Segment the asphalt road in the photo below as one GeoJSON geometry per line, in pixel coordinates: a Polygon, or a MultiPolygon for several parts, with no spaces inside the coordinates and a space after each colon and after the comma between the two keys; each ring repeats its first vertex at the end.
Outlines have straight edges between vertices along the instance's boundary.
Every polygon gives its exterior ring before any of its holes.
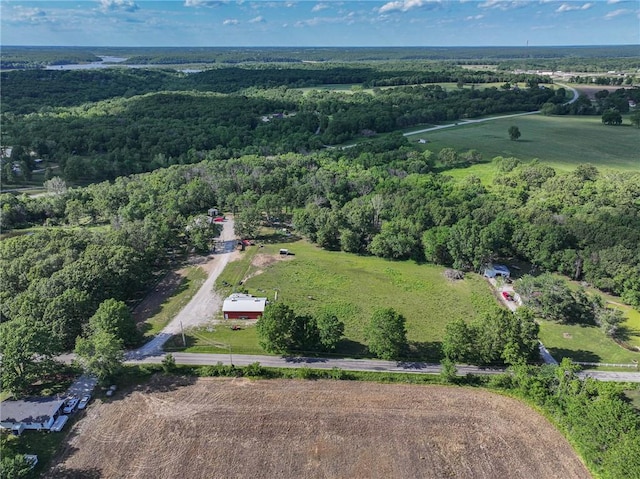
{"type": "MultiPolygon", "coordinates": [[[[433,374],[440,374],[440,364],[420,362],[402,362],[365,359],[337,358],[286,357],[255,355],[236,355],[231,351],[225,354],[172,353],[177,364],[192,365],[215,365],[219,363],[228,365],[245,366],[257,362],[266,367],[293,368],[307,367],[317,369],[330,369],[337,368],[348,371],[362,371],[400,373],[433,374]]],[[[631,382],[640,383],[640,372],[613,372],[589,370],[579,373],[580,377],[590,377],[597,380],[604,381],[631,382]]],[[[475,374],[497,374],[505,372],[503,368],[486,368],[474,366],[457,365],[458,375],[475,374]]],[[[135,360],[129,360],[126,364],[156,364],[162,361],[164,353],[135,360]]]]}
{"type": "MultiPolygon", "coordinates": [[[[460,126],[464,126],[472,124],[479,123],[501,119],[517,117],[531,115],[535,115],[541,113],[539,110],[535,111],[488,117],[479,119],[470,119],[460,120],[454,123],[436,126],[404,133],[403,136],[412,136],[412,135],[460,126]]],[[[578,100],[579,94],[577,90],[564,84],[556,83],[556,85],[560,86],[572,92],[572,99],[566,102],[565,104],[571,104],[578,100]]],[[[348,145],[352,147],[356,145],[348,145]]]]}

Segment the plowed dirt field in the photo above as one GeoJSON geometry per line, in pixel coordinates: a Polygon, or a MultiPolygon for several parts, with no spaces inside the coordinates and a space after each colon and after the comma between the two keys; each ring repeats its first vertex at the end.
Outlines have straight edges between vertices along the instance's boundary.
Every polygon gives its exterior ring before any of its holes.
{"type": "Polygon", "coordinates": [[[589,474],[567,442],[547,420],[521,402],[480,390],[434,386],[393,385],[362,382],[331,381],[215,379],[180,379],[158,376],[148,384],[131,391],[121,391],[109,404],[97,400],[87,408],[85,417],[75,425],[66,447],[48,477],[83,478],[294,478],[468,478],[551,479],[590,478],[589,474]]]}

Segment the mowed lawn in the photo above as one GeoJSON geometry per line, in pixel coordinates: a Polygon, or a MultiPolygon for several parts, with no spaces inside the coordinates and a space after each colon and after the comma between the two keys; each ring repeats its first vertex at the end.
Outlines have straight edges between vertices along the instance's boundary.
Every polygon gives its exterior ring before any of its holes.
{"type": "MultiPolygon", "coordinates": [[[[326,311],[336,314],[345,324],[345,339],[338,348],[338,354],[359,356],[366,354],[365,328],[376,308],[392,307],[407,318],[408,339],[411,343],[411,356],[438,361],[440,354],[440,342],[443,337],[446,324],[456,318],[470,320],[496,307],[497,303],[488,283],[476,274],[468,274],[463,281],[451,282],[443,276],[444,268],[407,262],[392,262],[377,258],[323,250],[301,239],[294,243],[266,245],[256,253],[279,259],[278,248],[285,247],[296,254],[281,261],[277,260],[248,268],[246,275],[250,277],[241,285],[252,294],[274,300],[276,290],[280,301],[287,303],[299,314],[315,314],[326,311]]],[[[192,335],[192,344],[188,351],[213,351],[224,352],[226,343],[230,345],[235,353],[259,351],[253,326],[239,331],[231,331],[228,326],[220,325],[213,331],[201,330],[192,335]]],[[[250,255],[257,252],[251,247],[245,254],[250,255]]]]}
{"type": "Polygon", "coordinates": [[[640,360],[640,353],[630,351],[620,346],[604,335],[600,328],[593,326],[569,325],[554,323],[547,321],[541,321],[540,328],[540,338],[554,358],[559,361],[564,357],[568,357],[575,361],[620,364],[630,364],[634,360],[640,360]]]}
{"type": "Polygon", "coordinates": [[[409,136],[410,141],[425,138],[431,142],[425,147],[435,153],[446,147],[451,147],[461,152],[473,149],[480,151],[487,162],[467,168],[446,171],[445,173],[457,177],[473,174],[482,177],[493,177],[496,173],[495,166],[489,162],[497,156],[516,157],[524,161],[529,161],[536,158],[549,165],[560,170],[568,171],[583,163],[590,163],[603,170],[610,169],[628,171],[640,171],[640,158],[638,154],[640,142],[640,129],[631,126],[626,116],[622,126],[604,126],[599,116],[578,117],[572,116],[556,116],[529,115],[519,117],[495,120],[479,123],[459,126],[409,136]],[[517,141],[510,141],[508,131],[511,125],[518,126],[522,137],[517,141]]]}

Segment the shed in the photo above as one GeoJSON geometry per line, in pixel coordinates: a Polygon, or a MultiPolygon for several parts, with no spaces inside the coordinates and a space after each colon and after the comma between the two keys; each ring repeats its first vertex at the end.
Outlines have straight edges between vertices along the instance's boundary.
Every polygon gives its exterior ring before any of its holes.
{"type": "Polygon", "coordinates": [[[498,276],[505,278],[510,278],[510,272],[506,265],[493,264],[484,269],[484,276],[490,278],[494,278],[498,276]]]}
{"type": "Polygon", "coordinates": [[[267,298],[254,297],[254,296],[246,294],[234,293],[224,300],[223,307],[223,311],[224,319],[259,319],[264,312],[267,302],[267,298]]]}
{"type": "Polygon", "coordinates": [[[65,400],[51,397],[43,398],[31,398],[15,401],[2,401],[0,408],[0,427],[4,429],[10,429],[16,434],[20,434],[24,429],[41,430],[49,430],[60,413],[65,400]]]}

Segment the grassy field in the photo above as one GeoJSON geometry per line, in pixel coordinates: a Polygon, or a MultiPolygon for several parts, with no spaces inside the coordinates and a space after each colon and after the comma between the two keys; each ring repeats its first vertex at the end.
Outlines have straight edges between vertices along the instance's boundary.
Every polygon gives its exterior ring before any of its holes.
{"type": "Polygon", "coordinates": [[[567,171],[582,163],[591,163],[602,169],[611,169],[627,171],[640,171],[640,159],[638,155],[638,146],[640,142],[640,131],[630,125],[627,118],[624,125],[619,127],[603,126],[599,116],[584,117],[530,115],[520,117],[496,120],[433,131],[409,136],[410,141],[426,137],[430,142],[425,148],[435,152],[445,147],[452,147],[459,151],[474,149],[480,151],[487,162],[467,168],[446,171],[446,174],[459,177],[474,174],[480,177],[492,177],[496,172],[490,160],[497,156],[514,157],[527,161],[537,158],[555,168],[567,171]],[[523,134],[518,141],[510,141],[507,131],[511,125],[517,126],[523,134]]]}
{"type": "MultiPolygon", "coordinates": [[[[338,354],[359,356],[365,354],[365,327],[376,307],[393,307],[407,318],[408,338],[412,345],[412,356],[439,359],[439,343],[443,336],[446,323],[456,318],[471,319],[497,305],[488,284],[477,275],[469,274],[463,281],[449,282],[443,275],[443,268],[430,265],[421,265],[411,262],[390,262],[379,258],[358,256],[341,252],[328,252],[301,240],[293,243],[267,244],[262,248],[250,247],[239,262],[230,264],[220,280],[237,285],[240,280],[247,278],[243,285],[252,295],[266,296],[272,301],[278,291],[278,299],[292,306],[298,314],[315,314],[325,310],[335,314],[345,323],[345,337],[338,349],[338,354]],[[280,247],[288,247],[295,255],[282,259],[278,253],[280,247]]],[[[233,332],[227,327],[217,327],[215,331],[202,330],[192,335],[189,351],[208,351],[225,352],[226,344],[230,344],[234,352],[260,352],[253,327],[233,332]],[[212,343],[221,344],[218,348],[211,348],[212,343]]]]}
{"type": "Polygon", "coordinates": [[[159,307],[156,312],[145,321],[144,336],[149,337],[154,336],[160,332],[192,298],[204,282],[207,276],[205,272],[199,267],[188,267],[186,273],[182,279],[180,284],[164,302],[159,307]]]}
{"type": "Polygon", "coordinates": [[[554,358],[559,361],[564,357],[568,357],[576,361],[630,364],[634,360],[640,360],[640,354],[625,349],[604,335],[598,327],[560,324],[547,321],[541,321],[540,328],[540,338],[554,358]]]}

